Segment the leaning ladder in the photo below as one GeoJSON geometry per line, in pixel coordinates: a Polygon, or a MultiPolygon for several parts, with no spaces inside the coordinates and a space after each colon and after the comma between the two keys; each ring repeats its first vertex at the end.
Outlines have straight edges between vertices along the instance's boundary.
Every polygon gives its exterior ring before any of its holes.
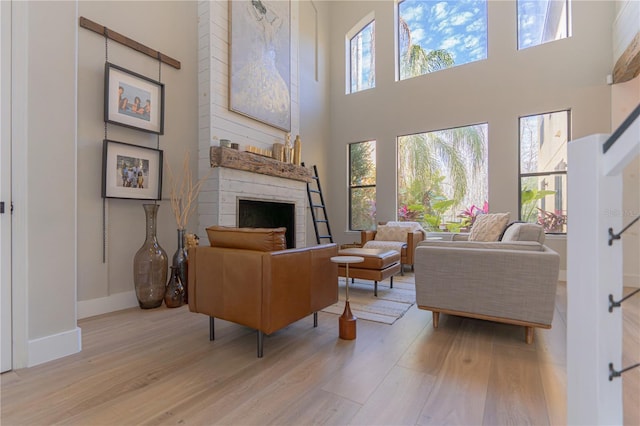
{"type": "Polygon", "coordinates": [[[307,183],[307,190],[309,202],[317,243],[320,244],[322,240],[328,240],[328,242],[333,243],[333,240],[325,205],[317,170],[317,166],[313,164],[313,170],[312,181],[307,183]],[[325,232],[321,235],[321,230],[325,232]],[[319,216],[318,213],[322,213],[319,216]]]}

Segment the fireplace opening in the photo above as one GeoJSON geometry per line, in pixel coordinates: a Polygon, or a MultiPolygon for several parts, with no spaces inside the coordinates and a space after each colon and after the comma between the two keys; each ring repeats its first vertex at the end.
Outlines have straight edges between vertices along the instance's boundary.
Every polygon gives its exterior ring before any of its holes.
{"type": "Polygon", "coordinates": [[[295,203],[264,201],[256,200],[238,199],[238,227],[265,228],[287,227],[285,233],[287,248],[295,248],[295,203]]]}

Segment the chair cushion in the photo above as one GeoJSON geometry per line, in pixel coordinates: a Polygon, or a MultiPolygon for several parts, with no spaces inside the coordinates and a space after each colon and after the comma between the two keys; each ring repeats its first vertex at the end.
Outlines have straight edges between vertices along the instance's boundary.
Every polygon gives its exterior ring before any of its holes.
{"type": "Polygon", "coordinates": [[[378,225],[374,240],[379,241],[388,241],[407,242],[407,233],[412,232],[410,227],[398,226],[378,225]]]}
{"type": "Polygon", "coordinates": [[[496,213],[492,214],[482,214],[477,216],[471,229],[468,240],[471,241],[498,241],[499,237],[509,221],[510,213],[496,213]]]}
{"type": "Polygon", "coordinates": [[[537,224],[531,223],[523,223],[512,223],[504,231],[501,241],[507,242],[512,241],[535,241],[543,245],[546,237],[543,227],[537,224]]]}
{"type": "Polygon", "coordinates": [[[286,249],[285,227],[277,228],[241,228],[216,226],[206,228],[211,247],[231,248],[262,251],[266,252],[282,250],[286,249]]]}
{"type": "Polygon", "coordinates": [[[363,248],[368,249],[394,250],[402,254],[402,249],[406,249],[407,245],[406,242],[396,241],[384,241],[370,240],[364,244],[363,248]]]}

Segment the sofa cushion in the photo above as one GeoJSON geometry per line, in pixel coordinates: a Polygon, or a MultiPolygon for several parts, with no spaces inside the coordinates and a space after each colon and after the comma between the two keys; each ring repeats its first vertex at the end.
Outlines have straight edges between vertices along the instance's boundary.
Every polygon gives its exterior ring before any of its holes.
{"type": "Polygon", "coordinates": [[[471,229],[468,240],[471,241],[498,241],[499,237],[509,221],[510,213],[496,213],[492,214],[483,214],[477,216],[471,229]]]}
{"type": "Polygon", "coordinates": [[[262,251],[266,252],[282,250],[286,249],[285,227],[277,228],[241,228],[216,226],[206,228],[211,247],[231,248],[262,251]]]}
{"type": "Polygon", "coordinates": [[[469,241],[423,241],[418,244],[418,247],[433,247],[453,249],[467,249],[506,250],[529,251],[544,251],[545,247],[540,243],[533,241],[511,242],[497,242],[469,241]]]}
{"type": "Polygon", "coordinates": [[[377,241],[390,241],[407,242],[407,233],[412,232],[410,227],[402,226],[398,226],[378,225],[375,237],[374,239],[377,241]]]}
{"type": "Polygon", "coordinates": [[[501,241],[507,242],[514,241],[535,241],[541,244],[544,244],[545,236],[544,228],[538,224],[530,223],[512,223],[504,231],[501,241]]]}

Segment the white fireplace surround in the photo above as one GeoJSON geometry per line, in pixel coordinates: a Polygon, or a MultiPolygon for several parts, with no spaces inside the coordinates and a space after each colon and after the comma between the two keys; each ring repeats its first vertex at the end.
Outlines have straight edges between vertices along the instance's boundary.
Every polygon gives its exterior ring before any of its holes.
{"type": "MultiPolygon", "coordinates": [[[[199,195],[198,211],[200,227],[197,234],[202,238],[207,235],[206,228],[213,225],[228,226],[233,227],[237,226],[237,213],[238,199],[250,199],[277,202],[286,202],[295,204],[295,238],[296,248],[306,247],[306,213],[307,197],[306,182],[223,167],[214,167],[199,195]]],[[[207,240],[203,240],[200,244],[206,244],[207,240]]]]}

